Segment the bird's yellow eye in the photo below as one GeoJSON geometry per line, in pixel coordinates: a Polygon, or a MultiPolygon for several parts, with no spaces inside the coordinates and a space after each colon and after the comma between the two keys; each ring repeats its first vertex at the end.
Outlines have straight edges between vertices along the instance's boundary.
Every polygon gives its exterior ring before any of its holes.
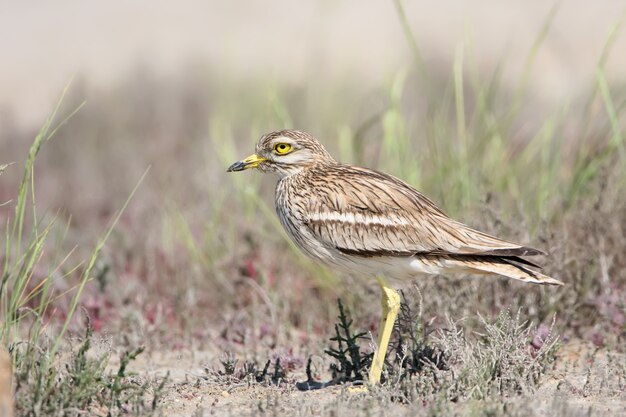
{"type": "Polygon", "coordinates": [[[290,144],[284,143],[279,143],[274,146],[274,150],[277,154],[282,155],[286,154],[291,151],[292,147],[290,144]]]}

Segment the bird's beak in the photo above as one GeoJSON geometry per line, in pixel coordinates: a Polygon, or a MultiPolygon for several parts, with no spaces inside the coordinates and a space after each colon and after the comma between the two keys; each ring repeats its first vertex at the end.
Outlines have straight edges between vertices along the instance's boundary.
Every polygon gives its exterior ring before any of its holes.
{"type": "Polygon", "coordinates": [[[242,160],[237,162],[231,165],[226,171],[229,172],[242,171],[251,168],[255,168],[262,162],[266,161],[266,158],[261,157],[255,154],[254,154],[242,160]]]}

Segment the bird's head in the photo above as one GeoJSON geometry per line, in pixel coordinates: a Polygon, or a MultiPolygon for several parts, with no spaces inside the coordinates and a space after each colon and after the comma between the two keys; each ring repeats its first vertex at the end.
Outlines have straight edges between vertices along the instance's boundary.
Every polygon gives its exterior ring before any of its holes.
{"type": "Polygon", "coordinates": [[[296,130],[283,130],[269,133],[261,137],[256,146],[256,153],[231,165],[227,170],[229,172],[240,171],[252,168],[256,168],[264,172],[272,172],[282,177],[290,176],[317,164],[334,163],[334,159],[315,138],[307,133],[296,130]]]}

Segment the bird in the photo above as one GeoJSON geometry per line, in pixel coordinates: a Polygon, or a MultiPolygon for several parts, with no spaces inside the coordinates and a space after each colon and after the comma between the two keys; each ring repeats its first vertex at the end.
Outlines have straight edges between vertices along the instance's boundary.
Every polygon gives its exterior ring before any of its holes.
{"type": "Polygon", "coordinates": [[[379,385],[390,338],[400,307],[401,299],[394,283],[424,275],[461,273],[498,275],[529,283],[553,285],[564,285],[561,281],[538,272],[539,266],[524,257],[546,254],[541,250],[498,238],[474,229],[449,217],[429,199],[409,184],[387,173],[336,161],[316,138],[303,131],[288,129],[264,134],[258,142],[254,154],[231,165],[226,171],[233,172],[253,169],[278,175],[275,192],[275,206],[280,222],[291,239],[306,255],[324,264],[355,274],[361,274],[377,281],[381,290],[382,314],[378,337],[367,380],[372,385],[379,385]]]}

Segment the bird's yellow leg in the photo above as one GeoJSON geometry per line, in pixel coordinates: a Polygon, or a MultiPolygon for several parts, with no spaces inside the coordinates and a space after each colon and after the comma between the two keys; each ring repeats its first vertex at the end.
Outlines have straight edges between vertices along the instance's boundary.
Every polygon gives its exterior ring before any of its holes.
{"type": "Polygon", "coordinates": [[[382,314],[378,343],[373,357],[369,375],[369,383],[373,385],[379,383],[392,330],[400,308],[401,298],[397,291],[391,287],[388,281],[382,276],[378,276],[377,279],[381,288],[382,296],[381,302],[382,306],[382,314]]]}

